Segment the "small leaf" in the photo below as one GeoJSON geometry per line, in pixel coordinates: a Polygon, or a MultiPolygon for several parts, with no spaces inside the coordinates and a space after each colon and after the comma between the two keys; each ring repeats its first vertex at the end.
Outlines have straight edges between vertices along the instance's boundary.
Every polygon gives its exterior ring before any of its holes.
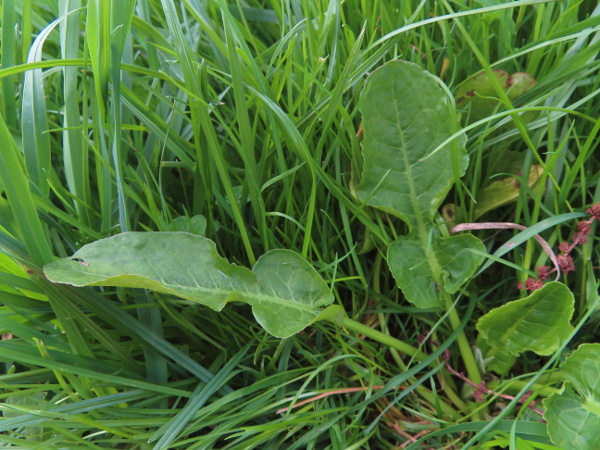
{"type": "Polygon", "coordinates": [[[393,275],[407,300],[421,308],[438,308],[444,306],[439,291],[442,287],[449,293],[454,293],[476,270],[483,260],[481,255],[471,252],[470,248],[485,252],[485,247],[475,236],[467,234],[444,238],[434,234],[429,248],[416,236],[412,234],[400,237],[389,246],[388,253],[388,262],[393,275]],[[443,281],[443,286],[436,286],[437,280],[443,281]],[[439,268],[442,272],[434,273],[435,268],[439,268]]]}
{"type": "Polygon", "coordinates": [[[331,305],[326,307],[313,322],[324,321],[328,321],[334,323],[339,326],[342,326],[342,322],[347,316],[347,315],[343,307],[339,305],[331,305]]]}
{"type": "Polygon", "coordinates": [[[583,344],[561,365],[561,371],[566,381],[564,388],[560,393],[554,394],[543,402],[546,409],[544,416],[548,426],[548,432],[553,443],[567,450],[596,450],[600,447],[600,386],[598,382],[600,378],[600,344],[583,344]]]}
{"type": "Polygon", "coordinates": [[[266,331],[278,337],[287,337],[301,330],[317,319],[325,306],[330,305],[334,298],[327,285],[311,266],[299,254],[284,250],[274,250],[260,257],[253,271],[229,263],[218,255],[215,244],[207,238],[182,232],[127,232],[86,245],[71,257],[58,260],[44,266],[44,272],[50,281],[78,286],[115,286],[148,289],[194,301],[219,311],[230,301],[241,301],[251,305],[256,318],[266,331]]]}
{"type": "MultiPolygon", "coordinates": [[[[420,161],[432,152],[459,128],[455,120],[455,109],[453,101],[441,87],[441,81],[415,64],[393,60],[371,74],[361,95],[361,107],[364,123],[363,153],[365,162],[361,182],[357,189],[359,198],[369,204],[399,217],[412,227],[420,223],[430,224],[440,204],[449,190],[454,179],[451,145],[447,145],[427,159],[420,161]]],[[[464,136],[459,138],[458,173],[464,173],[468,159],[464,146],[464,136]]]]}
{"type": "MultiPolygon", "coordinates": [[[[469,108],[468,123],[472,123],[492,115],[498,104],[498,95],[492,84],[491,80],[485,70],[476,74],[461,84],[456,92],[455,97],[457,105],[463,106],[468,104],[469,108]]],[[[500,70],[493,70],[494,75],[501,86],[505,87],[510,75],[506,71],[500,70]]]]}
{"type": "Polygon", "coordinates": [[[508,90],[508,95],[511,100],[517,99],[519,97],[523,95],[533,88],[537,83],[536,79],[529,74],[525,72],[518,72],[512,74],[507,81],[506,86],[508,90]]]}
{"type": "Polygon", "coordinates": [[[556,351],[569,336],[573,329],[570,322],[574,309],[574,297],[570,290],[564,285],[558,282],[550,282],[526,298],[510,302],[498,308],[494,309],[478,320],[477,328],[492,349],[490,353],[499,352],[516,356],[525,351],[529,350],[541,355],[549,355],[556,351]]]}
{"type": "Polygon", "coordinates": [[[204,235],[206,230],[207,222],[205,217],[201,215],[196,215],[191,217],[183,216],[178,217],[173,220],[172,225],[172,231],[180,231],[187,232],[193,234],[200,235],[204,235]]]}
{"type": "MultiPolygon", "coordinates": [[[[455,96],[457,104],[463,104],[481,97],[494,97],[498,96],[486,71],[481,71],[471,77],[462,83],[457,90],[455,96]]],[[[503,87],[505,87],[509,79],[509,74],[503,70],[493,70],[492,72],[499,84],[503,87]]]]}

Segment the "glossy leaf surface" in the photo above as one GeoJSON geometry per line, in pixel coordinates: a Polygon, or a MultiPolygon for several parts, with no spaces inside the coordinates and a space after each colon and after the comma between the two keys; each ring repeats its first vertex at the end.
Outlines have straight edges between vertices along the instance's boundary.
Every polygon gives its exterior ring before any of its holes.
{"type": "Polygon", "coordinates": [[[333,297],[327,285],[308,262],[292,251],[274,250],[263,255],[256,264],[253,271],[230,263],[218,255],[215,244],[207,238],[182,232],[131,232],[121,234],[86,245],[70,258],[64,258],[46,265],[43,270],[50,281],[80,286],[115,286],[147,289],[198,302],[215,310],[221,310],[228,301],[241,301],[251,305],[257,321],[269,332],[278,337],[286,337],[296,333],[317,319],[322,309],[333,301],[333,297]]]}

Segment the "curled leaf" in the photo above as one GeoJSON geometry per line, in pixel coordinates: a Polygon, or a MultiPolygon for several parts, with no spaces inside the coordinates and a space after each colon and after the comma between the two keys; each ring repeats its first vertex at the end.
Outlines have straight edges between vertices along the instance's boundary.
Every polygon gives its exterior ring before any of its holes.
{"type": "MultiPolygon", "coordinates": [[[[456,103],[462,106],[469,105],[470,109],[469,118],[469,123],[475,122],[491,115],[498,106],[498,94],[494,86],[494,83],[486,71],[481,71],[468,79],[460,85],[455,94],[456,103]]],[[[492,70],[493,76],[497,82],[506,92],[511,101],[521,96],[527,92],[536,84],[536,80],[530,75],[524,72],[520,72],[509,75],[505,70],[492,70]]]]}

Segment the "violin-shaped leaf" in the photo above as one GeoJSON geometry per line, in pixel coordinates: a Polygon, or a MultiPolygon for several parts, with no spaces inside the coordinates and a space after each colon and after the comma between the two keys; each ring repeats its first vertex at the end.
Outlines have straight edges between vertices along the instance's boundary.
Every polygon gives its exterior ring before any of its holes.
{"type": "Polygon", "coordinates": [[[332,303],[333,297],[328,286],[311,265],[298,254],[285,250],[273,250],[260,257],[252,271],[228,262],[218,255],[215,244],[207,238],[184,232],[127,232],[86,245],[69,258],[60,259],[44,266],[44,273],[50,281],[78,286],[115,286],[147,289],[194,301],[219,311],[230,301],[238,301],[250,304],[257,320],[269,333],[281,338],[293,335],[315,321],[323,311],[322,308],[332,303]]]}

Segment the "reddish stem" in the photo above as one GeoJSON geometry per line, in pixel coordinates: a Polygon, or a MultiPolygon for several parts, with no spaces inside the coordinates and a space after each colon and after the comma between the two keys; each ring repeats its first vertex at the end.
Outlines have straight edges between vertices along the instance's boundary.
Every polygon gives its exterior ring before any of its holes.
{"type": "MultiPolygon", "coordinates": [[[[331,395],[340,394],[352,393],[357,392],[363,392],[369,389],[378,390],[383,388],[386,386],[380,385],[369,388],[367,387],[350,388],[346,388],[338,389],[322,393],[302,401],[296,403],[289,407],[283,408],[276,411],[277,414],[285,412],[296,407],[301,406],[331,395]]],[[[406,386],[397,386],[396,389],[406,389],[406,386]]]]}
{"type": "MultiPolygon", "coordinates": [[[[497,222],[485,222],[481,223],[465,223],[457,225],[451,229],[452,233],[469,230],[488,229],[511,229],[528,230],[525,226],[513,223],[497,222]]],[[[556,256],[549,244],[539,235],[535,233],[534,237],[541,246],[545,252],[550,258],[555,267],[557,275],[556,276],[556,280],[558,280],[560,276],[560,266],[556,256]]],[[[514,242],[509,241],[502,246],[509,248],[515,246],[514,242]]]]}
{"type": "MultiPolygon", "coordinates": [[[[475,388],[476,392],[475,397],[481,397],[480,393],[481,394],[492,394],[498,397],[508,400],[514,400],[516,397],[499,393],[491,390],[487,388],[484,381],[479,385],[478,385],[473,382],[462,373],[455,370],[451,367],[446,360],[446,367],[448,371],[462,380],[468,384],[475,388]]],[[[543,411],[535,407],[534,401],[527,405],[527,406],[540,415],[543,415],[543,411]]],[[[518,403],[524,404],[529,397],[529,394],[518,399],[518,403]]]]}

